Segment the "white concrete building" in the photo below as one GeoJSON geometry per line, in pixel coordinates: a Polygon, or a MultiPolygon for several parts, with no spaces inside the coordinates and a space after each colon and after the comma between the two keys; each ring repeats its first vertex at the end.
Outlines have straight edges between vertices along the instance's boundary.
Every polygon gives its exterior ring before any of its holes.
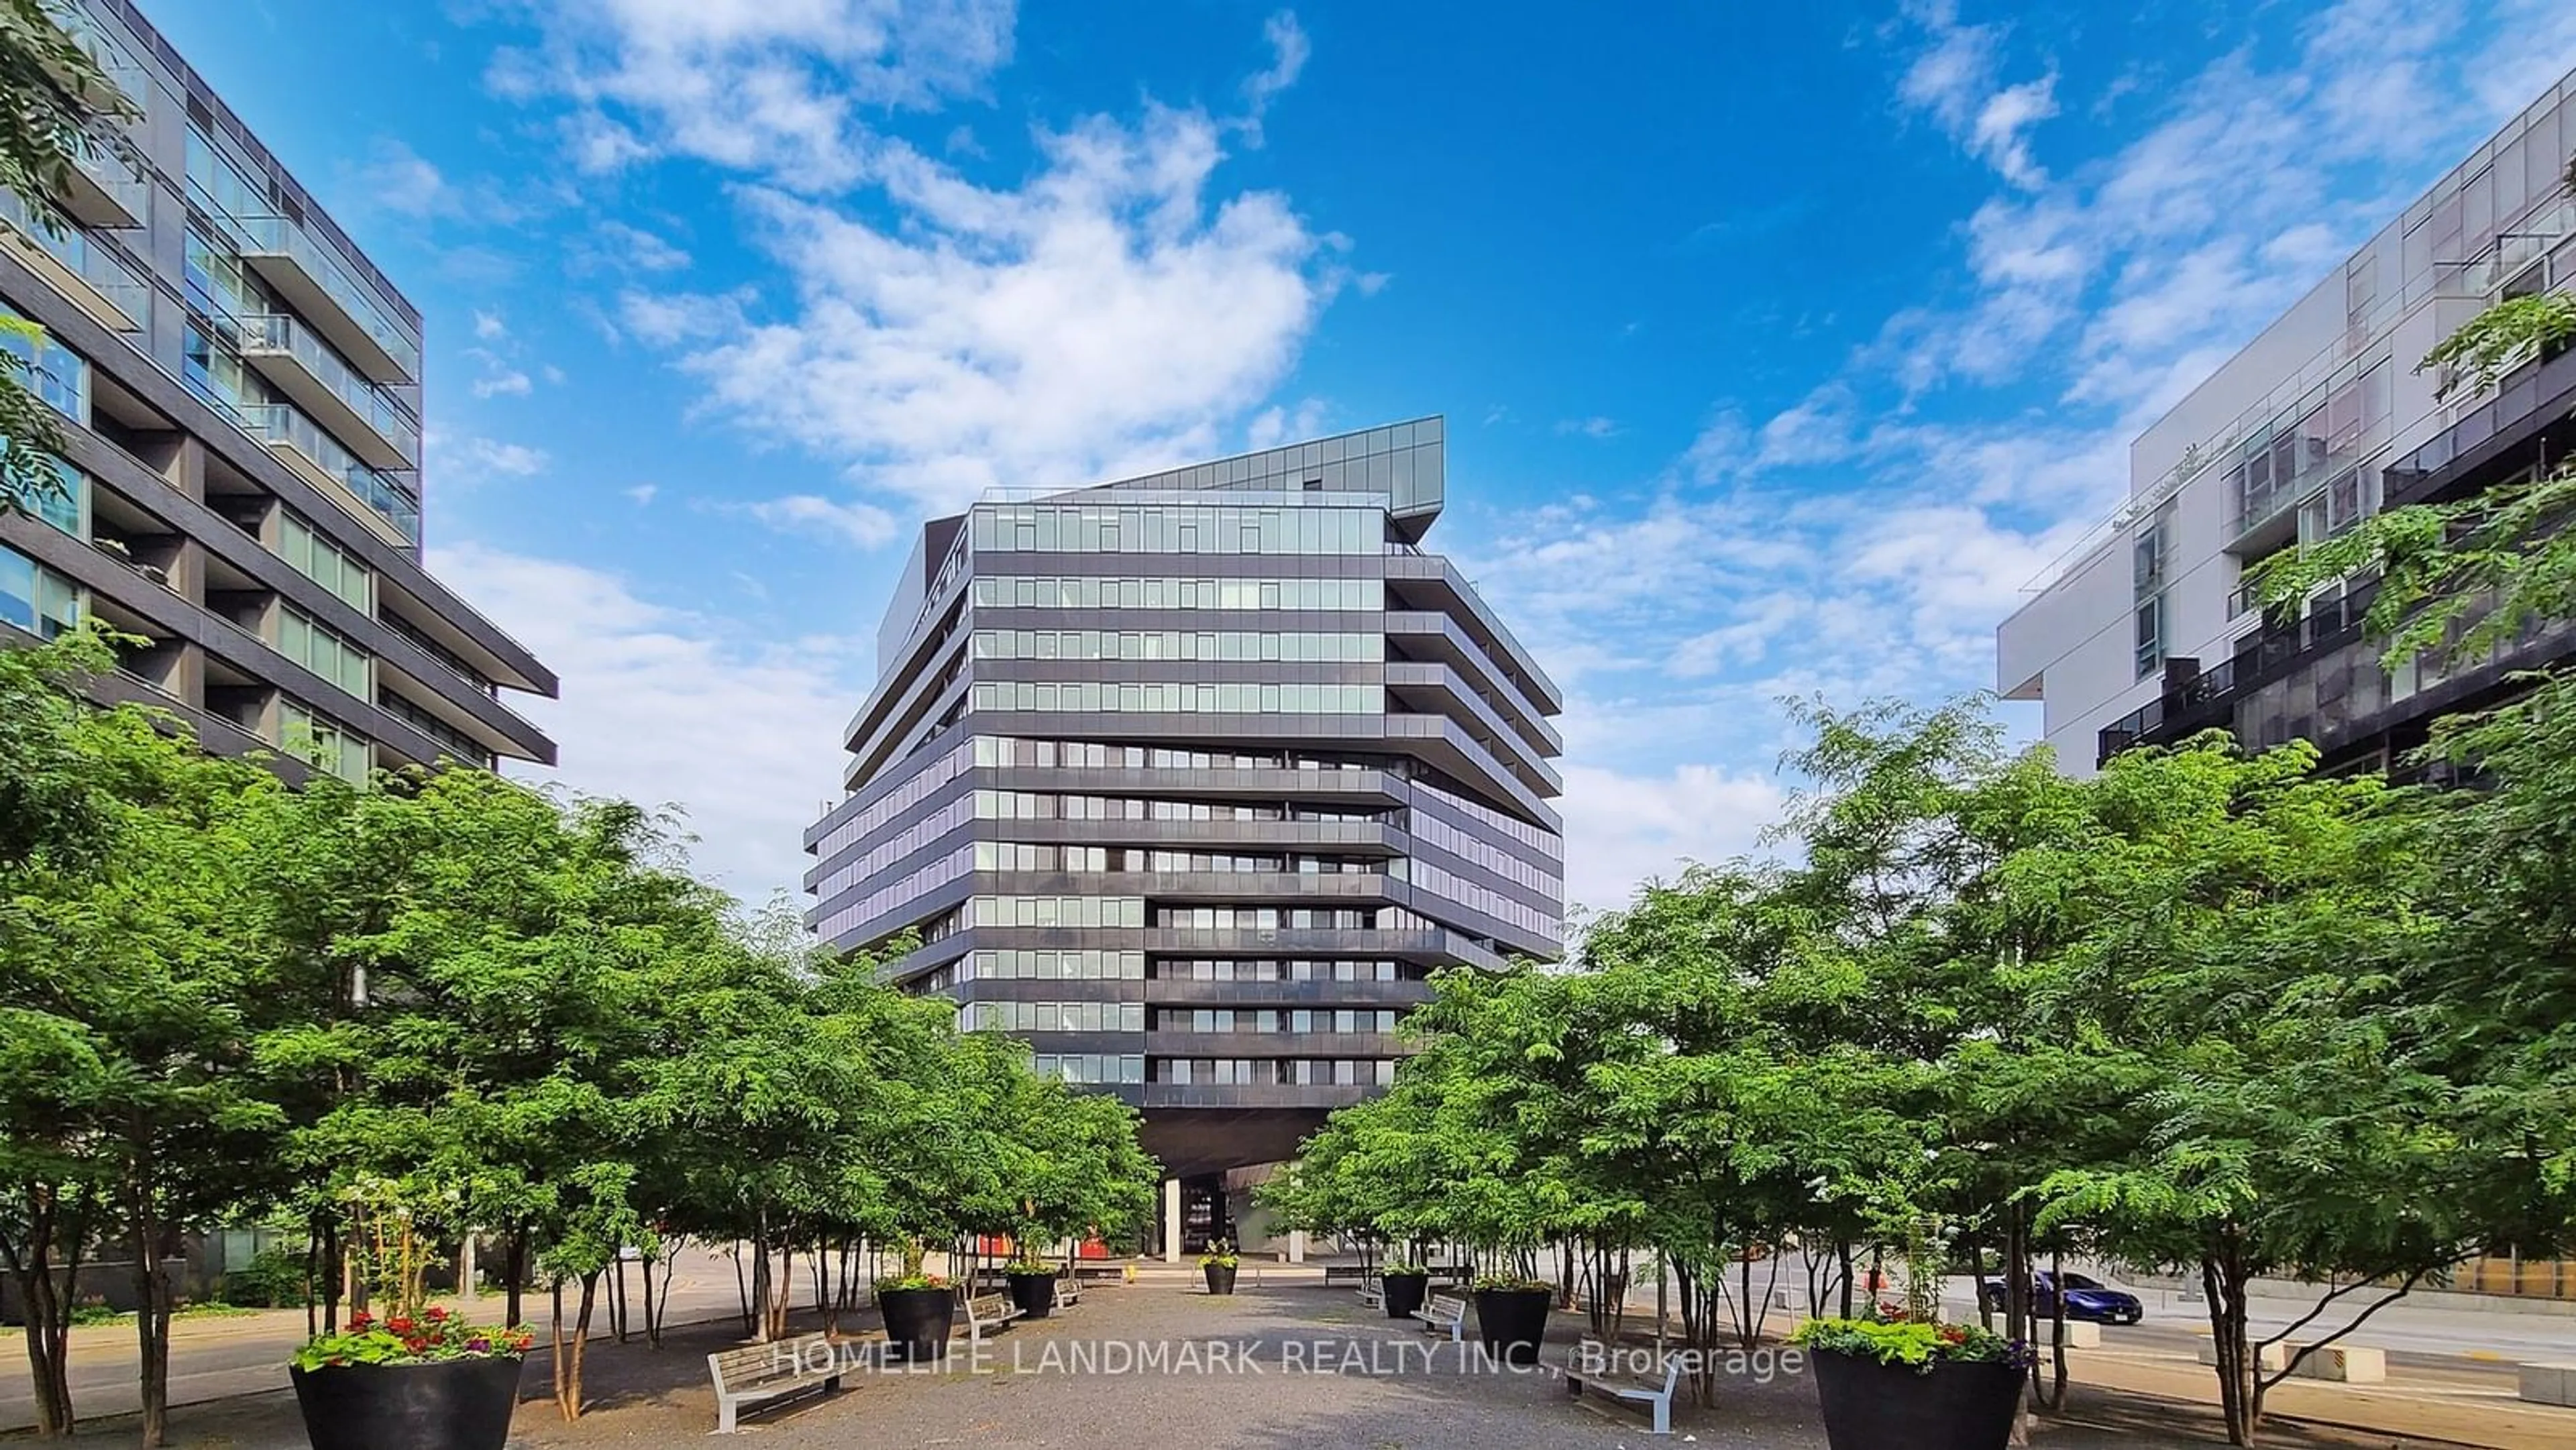
{"type": "Polygon", "coordinates": [[[2386,505],[2459,495],[2560,455],[2564,442],[2549,434],[2560,382],[2576,382],[2576,357],[2525,369],[2496,393],[2435,401],[2437,378],[2415,366],[2441,339],[2501,295],[2576,285],[2576,204],[2565,189],[2576,142],[2576,74],[2569,75],[2498,132],[2132,444],[2130,500],[2086,538],[1998,630],[1998,687],[2008,699],[2043,701],[2046,735],[2069,773],[2090,774],[2114,750],[2226,725],[2253,746],[2310,737],[2337,763],[2387,757],[2418,739],[2423,718],[2484,686],[2463,676],[2422,677],[2411,667],[2392,679],[2357,635],[2358,597],[2313,599],[2305,619],[2263,621],[2241,587],[2247,566],[2275,552],[2330,535],[2386,505]]]}

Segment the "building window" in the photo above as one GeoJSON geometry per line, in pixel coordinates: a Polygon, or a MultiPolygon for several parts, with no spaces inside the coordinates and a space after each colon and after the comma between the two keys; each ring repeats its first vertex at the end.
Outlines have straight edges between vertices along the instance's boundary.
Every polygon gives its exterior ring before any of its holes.
{"type": "Polygon", "coordinates": [[[76,626],[81,615],[81,592],[77,585],[14,550],[0,546],[0,621],[49,640],[76,626]]]}
{"type": "Polygon", "coordinates": [[[280,699],[280,748],[328,773],[358,785],[367,780],[369,753],[366,741],[293,701],[280,699]]]}
{"type": "Polygon", "coordinates": [[[2135,612],[2136,677],[2143,680],[2157,673],[2162,667],[2165,657],[2165,599],[2159,594],[2139,603],[2135,612]]]}
{"type": "MultiPolygon", "coordinates": [[[[59,491],[42,495],[35,500],[34,512],[37,517],[66,535],[86,543],[90,538],[90,481],[86,475],[57,459],[49,461],[60,484],[59,491]]],[[[0,439],[0,451],[5,451],[6,441],[0,439]]]]}
{"type": "MultiPolygon", "coordinates": [[[[29,390],[72,421],[85,427],[90,423],[90,388],[89,365],[85,360],[42,333],[32,336],[13,327],[0,330],[0,348],[18,360],[21,380],[29,390]]],[[[0,317],[23,323],[17,315],[0,308],[0,317]]]]}
{"type": "Polygon", "coordinates": [[[373,700],[369,655],[293,606],[280,606],[278,649],[282,654],[356,698],[373,700]]]}
{"type": "Polygon", "coordinates": [[[291,512],[282,512],[279,553],[291,566],[361,612],[373,615],[372,572],[316,532],[305,520],[291,512]]]}

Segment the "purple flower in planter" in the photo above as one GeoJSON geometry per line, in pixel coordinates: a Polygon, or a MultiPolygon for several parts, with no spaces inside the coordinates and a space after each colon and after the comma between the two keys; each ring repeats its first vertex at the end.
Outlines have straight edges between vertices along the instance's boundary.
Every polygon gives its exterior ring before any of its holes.
{"type": "Polygon", "coordinates": [[[466,1346],[469,1352],[480,1354],[489,1352],[492,1342],[486,1337],[478,1335],[469,1340],[466,1346]]]}

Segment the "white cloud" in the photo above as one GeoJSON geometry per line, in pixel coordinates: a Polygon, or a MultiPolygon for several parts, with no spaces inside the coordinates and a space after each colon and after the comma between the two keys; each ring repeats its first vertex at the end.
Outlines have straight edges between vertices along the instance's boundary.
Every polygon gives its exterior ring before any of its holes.
{"type": "Polygon", "coordinates": [[[689,253],[657,235],[621,221],[612,219],[602,221],[596,228],[597,244],[593,250],[595,257],[617,266],[645,273],[662,273],[684,269],[691,265],[692,259],[689,253]]]}
{"type": "Polygon", "coordinates": [[[489,398],[497,396],[525,396],[532,391],[533,384],[528,374],[487,358],[487,371],[471,383],[470,390],[478,398],[489,398]]]}
{"type": "Polygon", "coordinates": [[[1898,84],[1898,98],[1905,107],[1929,114],[1946,131],[2015,186],[2036,187],[2047,178],[2031,154],[2028,131],[2058,113],[2054,74],[2010,86],[2000,84],[2005,33],[2001,26],[1961,24],[1955,0],[1916,0],[1903,10],[1924,39],[1898,84]]]}
{"type": "Polygon", "coordinates": [[[451,212],[457,204],[455,193],[438,167],[398,141],[384,141],[377,144],[373,157],[363,169],[362,180],[372,201],[389,211],[416,218],[426,218],[451,212]]]}
{"type": "Polygon", "coordinates": [[[865,117],[888,107],[920,108],[977,91],[1012,55],[1012,0],[555,0],[534,10],[543,28],[538,47],[496,57],[489,82],[505,96],[567,98],[576,108],[565,123],[567,149],[586,170],[613,171],[659,153],[678,153],[739,169],[767,172],[799,190],[830,191],[860,180],[878,143],[865,117]]]}
{"type": "Polygon", "coordinates": [[[507,326],[498,313],[477,309],[473,312],[475,336],[487,340],[499,340],[507,335],[507,326]]]}
{"type": "Polygon", "coordinates": [[[441,484],[472,484],[494,476],[529,477],[544,472],[551,460],[546,451],[525,445],[472,435],[452,441],[442,435],[431,437],[432,465],[441,484]]]}
{"type": "Polygon", "coordinates": [[[1245,79],[1242,88],[1248,112],[1240,125],[1250,146],[1262,145],[1262,119],[1276,98],[1294,85],[1311,55],[1311,44],[1293,12],[1284,10],[1274,13],[1265,23],[1263,36],[1274,52],[1271,66],[1245,79]]]}
{"type": "Polygon", "coordinates": [[[1274,192],[1223,193],[1216,185],[1222,124],[1203,113],[1149,105],[1132,125],[1097,116],[1038,138],[1043,166],[1018,190],[988,190],[909,148],[890,148],[883,172],[894,219],[846,212],[764,186],[746,188],[752,233],[795,279],[793,306],[769,316],[748,296],[627,295],[622,318],[640,337],[681,348],[680,365],[703,380],[714,406],[837,461],[863,486],[925,508],[951,508],[997,485],[1061,485],[1132,472],[1221,447],[1233,423],[1278,384],[1340,280],[1329,245],[1274,192]]]}
{"type": "Polygon", "coordinates": [[[738,505],[740,511],[781,532],[814,534],[871,549],[890,540],[899,529],[895,518],[884,510],[867,504],[839,503],[812,495],[795,495],[738,505]]]}
{"type": "Polygon", "coordinates": [[[431,568],[561,673],[561,699],[511,701],[559,742],[560,769],[510,772],[589,793],[685,807],[696,871],[752,903],[797,883],[807,863],[800,833],[838,793],[836,740],[860,695],[870,646],[838,635],[780,639],[751,634],[725,621],[647,601],[618,575],[471,543],[430,552],[431,568]]]}
{"type": "Polygon", "coordinates": [[[1555,426],[1555,432],[1560,435],[1578,435],[1594,439],[1606,439],[1622,431],[1617,422],[1611,418],[1596,415],[1584,418],[1560,420],[1555,426]]]}
{"type": "Polygon", "coordinates": [[[639,508],[650,505],[658,495],[659,489],[655,484],[647,483],[631,487],[623,491],[624,495],[635,503],[639,508]]]}
{"type": "Polygon", "coordinates": [[[1787,801],[1786,789],[1776,779],[1730,773],[1724,766],[1692,762],[1659,774],[1629,774],[1587,765],[1570,766],[1565,773],[1566,901],[1597,910],[1621,906],[1641,881],[1676,877],[1686,861],[1713,863],[1758,853],[1760,831],[1779,817],[1787,801]]]}

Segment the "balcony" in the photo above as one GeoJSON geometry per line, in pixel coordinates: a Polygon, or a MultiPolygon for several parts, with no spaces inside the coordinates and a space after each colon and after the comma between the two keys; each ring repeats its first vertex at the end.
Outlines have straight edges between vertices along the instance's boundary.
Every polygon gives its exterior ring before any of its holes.
{"type": "Polygon", "coordinates": [[[16,194],[0,190],[0,222],[6,222],[15,257],[100,326],[117,333],[141,332],[149,320],[151,289],[140,270],[114,251],[94,240],[79,227],[67,223],[52,231],[43,225],[16,194]]]}
{"type": "Polygon", "coordinates": [[[86,225],[106,229],[132,229],[147,225],[149,186],[133,158],[114,142],[93,142],[75,166],[66,170],[59,179],[57,202],[65,213],[86,225]]]}
{"type": "Polygon", "coordinates": [[[419,347],[371,297],[371,290],[332,254],[332,250],[301,225],[280,216],[241,218],[243,260],[363,373],[379,383],[416,382],[420,369],[419,347]]]}
{"type": "Polygon", "coordinates": [[[1384,666],[1390,713],[1405,711],[1444,715],[1464,725],[1493,758],[1520,777],[1532,789],[1554,794],[1562,791],[1561,775],[1526,737],[1492,700],[1475,690],[1457,670],[1438,662],[1389,661],[1384,666]]]}
{"type": "Polygon", "coordinates": [[[268,445],[279,460],[342,506],[343,510],[399,548],[417,547],[420,536],[420,506],[381,474],[357,460],[301,411],[283,403],[240,409],[236,417],[245,430],[268,445]]]}
{"type": "Polygon", "coordinates": [[[390,395],[355,372],[329,349],[311,328],[297,318],[279,313],[241,317],[240,349],[244,359],[344,443],[361,462],[378,469],[403,470],[418,466],[420,451],[419,427],[395,405],[390,395]]]}
{"type": "Polygon", "coordinates": [[[2174,744],[2204,729],[2233,729],[2237,702],[2302,662],[2357,640],[2376,591],[2375,585],[2361,585],[2338,598],[2317,600],[2304,618],[2271,623],[2243,638],[2230,658],[2188,677],[2169,679],[2164,694],[2097,733],[2097,765],[2132,747],[2174,744]]]}
{"type": "Polygon", "coordinates": [[[149,94],[150,76],[141,63],[81,5],[47,6],[48,13],[64,31],[98,66],[108,85],[102,87],[94,81],[84,82],[70,68],[40,61],[48,75],[86,105],[98,110],[118,105],[141,108],[149,94]]]}

